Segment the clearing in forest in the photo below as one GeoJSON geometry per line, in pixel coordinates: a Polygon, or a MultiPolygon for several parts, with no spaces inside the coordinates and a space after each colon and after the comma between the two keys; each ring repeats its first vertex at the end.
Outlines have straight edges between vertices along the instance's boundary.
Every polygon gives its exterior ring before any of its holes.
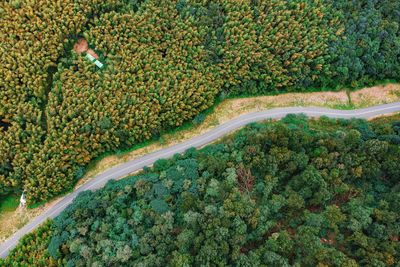
{"type": "Polygon", "coordinates": [[[99,57],[94,50],[90,49],[88,43],[85,39],[81,38],[79,38],[77,42],[75,44],[73,48],[76,53],[79,54],[86,53],[86,57],[89,61],[94,62],[94,64],[100,68],[104,65],[99,61],[99,57]]]}

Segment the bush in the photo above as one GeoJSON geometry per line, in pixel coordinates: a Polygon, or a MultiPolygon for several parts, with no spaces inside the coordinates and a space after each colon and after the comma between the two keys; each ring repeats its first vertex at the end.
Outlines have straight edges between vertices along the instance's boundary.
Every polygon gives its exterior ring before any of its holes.
{"type": "Polygon", "coordinates": [[[192,120],[193,124],[198,125],[199,125],[204,122],[204,121],[206,117],[207,116],[203,113],[199,113],[201,114],[196,115],[194,119],[192,120]]]}

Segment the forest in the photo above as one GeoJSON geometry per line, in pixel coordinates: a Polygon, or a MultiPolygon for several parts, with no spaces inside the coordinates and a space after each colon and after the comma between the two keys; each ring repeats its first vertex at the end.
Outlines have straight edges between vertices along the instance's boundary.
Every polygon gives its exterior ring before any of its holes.
{"type": "Polygon", "coordinates": [[[302,116],[289,115],[281,121],[252,124],[216,143],[197,150],[193,148],[170,159],[158,160],[152,168],[146,168],[139,174],[117,181],[110,181],[103,189],[83,192],[57,217],[23,238],[21,242],[1,264],[9,266],[252,266],[395,266],[400,260],[400,161],[400,116],[375,120],[371,122],[360,120],[336,120],[330,119],[312,120],[302,116]]]}
{"type": "Polygon", "coordinates": [[[163,131],[181,125],[210,107],[219,96],[253,95],[302,90],[347,87],[355,88],[385,80],[400,80],[400,2],[388,0],[275,0],[269,1],[247,0],[217,0],[127,1],[73,0],[57,1],[41,0],[35,1],[11,0],[0,3],[0,164],[0,197],[25,191],[30,204],[48,200],[71,189],[82,176],[88,163],[103,153],[125,148],[157,136],[163,131]],[[78,38],[84,38],[105,65],[101,70],[72,49],[78,38]]]}

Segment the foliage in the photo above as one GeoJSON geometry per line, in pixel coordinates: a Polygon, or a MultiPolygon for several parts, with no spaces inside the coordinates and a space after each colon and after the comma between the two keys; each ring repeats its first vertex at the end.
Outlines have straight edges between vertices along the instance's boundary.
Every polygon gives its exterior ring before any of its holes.
{"type": "Polygon", "coordinates": [[[330,64],[330,57],[328,45],[340,35],[339,27],[341,27],[338,17],[333,15],[331,4],[327,1],[284,1],[280,0],[268,1],[241,1],[221,0],[219,1],[183,1],[185,8],[181,7],[181,13],[185,12],[192,15],[199,26],[208,32],[206,44],[206,48],[210,51],[212,62],[217,65],[221,78],[224,82],[223,87],[231,94],[250,93],[264,93],[281,89],[290,89],[294,90],[315,84],[320,75],[331,75],[330,64]]]}
{"type": "Polygon", "coordinates": [[[14,211],[19,205],[19,197],[15,195],[7,195],[9,196],[2,197],[0,200],[0,213],[6,211],[14,211]]]}
{"type": "MultiPolygon", "coordinates": [[[[118,6],[118,1],[111,0],[106,3],[100,0],[80,1],[51,1],[42,0],[38,1],[0,1],[0,27],[5,34],[0,34],[0,119],[6,120],[11,126],[5,131],[0,129],[0,194],[6,194],[13,188],[22,188],[27,179],[34,180],[33,176],[27,178],[27,166],[32,159],[34,154],[39,152],[43,148],[42,141],[45,137],[47,132],[47,125],[45,108],[47,103],[47,95],[52,82],[52,73],[57,65],[58,57],[64,56],[71,42],[71,37],[81,32],[89,20],[94,14],[104,12],[118,6]]],[[[43,185],[47,181],[41,181],[43,185]]]]}
{"type": "Polygon", "coordinates": [[[224,59],[222,70],[229,73],[225,79],[233,80],[227,87],[235,86],[231,90],[240,93],[251,93],[266,92],[272,89],[290,88],[295,89],[307,87],[314,84],[321,74],[329,75],[329,66],[330,56],[328,52],[328,44],[336,38],[335,32],[340,24],[337,18],[333,18],[328,14],[331,10],[330,6],[322,1],[249,1],[245,4],[238,5],[235,0],[228,7],[228,22],[224,24],[226,44],[224,48],[224,59]],[[244,45],[248,50],[242,49],[244,45]]]}
{"type": "Polygon", "coordinates": [[[337,84],[339,80],[342,83],[349,84],[355,87],[361,86],[365,84],[372,83],[377,80],[392,79],[399,79],[400,67],[400,12],[400,2],[388,0],[368,0],[352,1],[341,0],[337,1],[333,1],[334,8],[340,11],[345,25],[345,30],[341,39],[331,45],[331,54],[336,57],[333,63],[333,67],[337,74],[330,78],[337,84]]]}
{"type": "Polygon", "coordinates": [[[48,249],[51,256],[69,266],[276,266],[394,266],[400,260],[399,247],[400,216],[399,193],[400,147],[389,140],[381,140],[380,135],[399,136],[398,126],[400,122],[386,121],[370,123],[360,120],[309,120],[302,116],[290,116],[279,122],[253,124],[216,144],[207,146],[200,150],[192,149],[181,155],[168,160],[160,160],[140,174],[118,181],[109,182],[102,190],[81,193],[73,203],[54,220],[54,230],[48,249]]]}
{"type": "Polygon", "coordinates": [[[52,221],[47,221],[36,230],[31,233],[26,235],[22,238],[17,246],[10,253],[5,260],[0,258],[0,266],[23,266],[50,267],[61,266],[61,261],[51,258],[47,250],[47,246],[48,246],[53,232],[52,227],[52,221]]]}
{"type": "MultiPolygon", "coordinates": [[[[59,38],[55,35],[47,37],[60,48],[52,48],[38,47],[49,53],[49,66],[53,66],[58,62],[57,69],[50,84],[51,90],[45,95],[46,65],[35,67],[43,72],[42,91],[36,94],[44,100],[35,100],[34,111],[29,111],[25,108],[21,119],[11,109],[18,106],[14,103],[3,107],[5,117],[13,120],[12,126],[6,132],[0,131],[2,143],[0,157],[5,157],[0,166],[0,189],[14,188],[23,186],[30,202],[48,199],[72,187],[80,170],[91,160],[103,152],[134,144],[147,139],[156,134],[163,128],[173,127],[181,124],[212,104],[218,88],[212,73],[202,63],[205,53],[200,44],[202,36],[191,24],[189,20],[180,17],[172,3],[158,3],[154,1],[145,4],[145,8],[137,13],[122,14],[111,11],[100,14],[93,19],[91,28],[81,33],[88,38],[89,42],[105,56],[106,68],[100,72],[82,57],[68,51],[69,58],[58,59],[56,51],[63,50],[68,31],[75,34],[81,31],[91,11],[86,14],[82,23],[75,27],[60,28],[59,38]],[[31,116],[32,125],[26,125],[27,121],[26,116],[31,116]],[[20,119],[21,123],[13,122],[20,119]]],[[[0,90],[3,94],[16,93],[12,85],[21,79],[15,74],[10,84],[5,86],[9,91],[0,90]]],[[[64,16],[69,6],[53,8],[64,16]]],[[[30,46],[25,51],[20,48],[19,53],[34,51],[30,46]]],[[[61,17],[63,22],[72,23],[70,18],[61,17]]],[[[99,12],[103,9],[93,4],[92,8],[99,12]]],[[[5,51],[2,55],[8,58],[12,51],[5,51]]],[[[16,38],[27,42],[21,33],[16,38]]],[[[31,107],[30,100],[20,105],[31,107]]],[[[27,38],[33,38],[31,31],[27,30],[27,38]]],[[[37,54],[42,60],[46,59],[46,55],[37,54]]],[[[21,67],[26,64],[21,54],[21,67]]],[[[17,94],[14,98],[28,99],[17,94]]],[[[29,5],[19,13],[26,13],[29,5]]],[[[22,90],[23,95],[30,93],[22,90]]],[[[31,86],[40,90],[39,86],[31,86]]],[[[6,17],[4,22],[11,19],[6,17]]],[[[47,26],[55,27],[52,23],[47,26]]],[[[32,73],[23,73],[28,76],[32,73]]]]}
{"type": "MultiPolygon", "coordinates": [[[[270,1],[248,0],[241,1],[227,0],[122,1],[78,0],[55,1],[41,0],[37,1],[1,1],[0,6],[0,27],[6,34],[0,34],[0,190],[0,195],[4,196],[14,192],[26,191],[29,203],[44,201],[72,188],[88,163],[103,153],[125,148],[147,140],[163,131],[191,120],[197,124],[204,119],[202,112],[213,104],[216,98],[234,94],[262,94],[271,92],[304,90],[310,87],[346,85],[356,86],[382,79],[399,79],[400,54],[398,1],[383,0],[341,1],[323,0],[274,0],[270,1]],[[104,64],[103,68],[99,69],[71,49],[77,38],[85,38],[104,64]]],[[[398,137],[381,135],[380,140],[391,142],[400,142],[398,137]]]]}
{"type": "Polygon", "coordinates": [[[148,139],[163,128],[178,126],[212,104],[216,93],[212,73],[205,66],[201,66],[202,59],[205,55],[200,43],[201,35],[194,29],[189,20],[180,18],[174,6],[167,2],[157,4],[146,2],[146,8],[137,14],[126,14],[122,16],[114,12],[107,13],[95,20],[92,28],[86,33],[89,41],[106,56],[105,62],[107,67],[101,71],[81,57],[74,56],[68,66],[60,65],[55,75],[56,79],[53,89],[50,93],[47,107],[48,129],[53,134],[44,140],[43,149],[34,155],[27,172],[28,177],[36,177],[36,179],[26,181],[25,185],[31,196],[39,196],[45,200],[61,191],[70,188],[75,180],[75,172],[79,166],[84,166],[101,153],[137,143],[148,139]],[[53,175],[56,169],[58,176],[53,175]]]}

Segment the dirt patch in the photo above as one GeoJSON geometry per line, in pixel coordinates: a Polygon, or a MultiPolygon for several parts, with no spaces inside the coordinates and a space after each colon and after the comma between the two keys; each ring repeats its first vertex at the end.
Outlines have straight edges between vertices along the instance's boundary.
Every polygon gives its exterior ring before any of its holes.
{"type": "Polygon", "coordinates": [[[386,84],[388,85],[377,86],[369,88],[365,88],[351,93],[351,98],[353,102],[363,107],[368,106],[372,104],[376,105],[377,104],[382,104],[394,102],[399,100],[400,96],[400,84],[386,84]]]}
{"type": "Polygon", "coordinates": [[[43,208],[39,208],[31,210],[27,210],[22,208],[18,208],[15,211],[3,212],[0,215],[0,242],[4,242],[6,239],[17,231],[31,220],[46,210],[43,208]]]}
{"type": "Polygon", "coordinates": [[[33,219],[49,209],[55,205],[59,201],[63,198],[62,197],[58,197],[36,208],[29,209],[25,207],[18,207],[15,211],[0,212],[0,243],[5,241],[9,237],[33,219]]]}
{"type": "Polygon", "coordinates": [[[75,44],[73,48],[76,53],[80,54],[87,51],[88,49],[88,44],[86,40],[82,38],[80,38],[75,44]]]}
{"type": "Polygon", "coordinates": [[[349,105],[349,100],[345,91],[338,92],[327,92],[305,93],[291,93],[274,96],[266,96],[235,99],[230,99],[222,102],[216,109],[215,113],[219,113],[218,118],[219,123],[220,123],[235,116],[254,111],[260,111],[269,108],[291,106],[319,106],[335,108],[342,107],[349,105]]]}
{"type": "Polygon", "coordinates": [[[279,106],[294,105],[298,106],[311,104],[321,106],[332,106],[344,104],[348,104],[348,98],[346,92],[343,91],[339,92],[329,92],[307,93],[290,93],[281,95],[273,96],[266,96],[237,99],[227,100],[227,102],[231,102],[232,108],[237,109],[249,105],[249,102],[254,102],[253,106],[258,106],[263,107],[267,105],[279,106]]]}
{"type": "Polygon", "coordinates": [[[75,43],[75,44],[73,48],[74,51],[79,54],[86,52],[86,53],[91,55],[96,59],[100,58],[99,57],[95,52],[94,50],[90,49],[88,43],[85,39],[81,38],[75,43]]]}

